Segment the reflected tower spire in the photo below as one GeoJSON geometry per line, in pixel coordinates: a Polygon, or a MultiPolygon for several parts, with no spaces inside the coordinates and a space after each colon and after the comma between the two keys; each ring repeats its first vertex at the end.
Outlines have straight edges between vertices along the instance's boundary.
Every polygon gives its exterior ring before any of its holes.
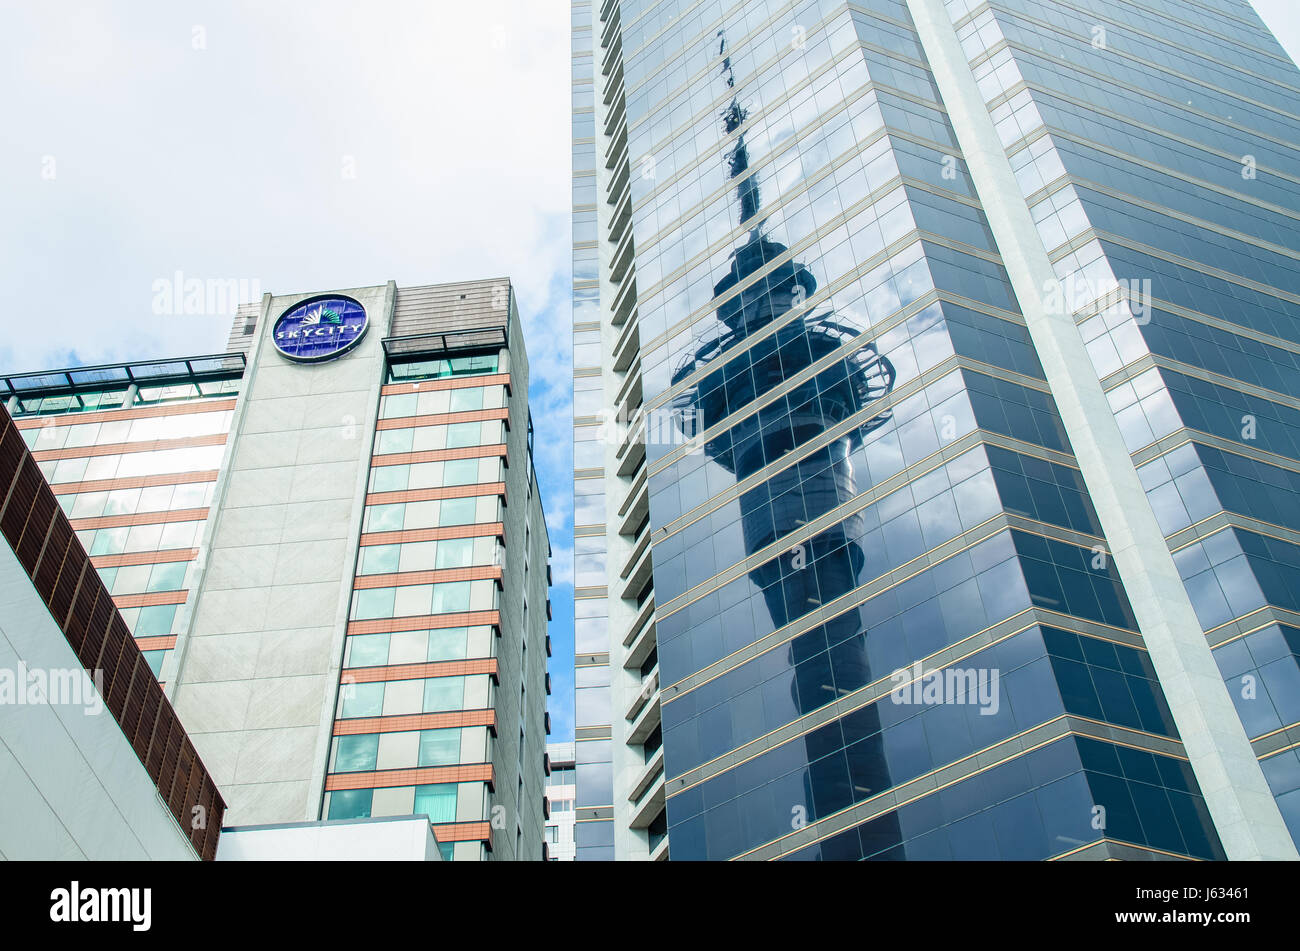
{"type": "MultiPolygon", "coordinates": [[[[889,412],[863,412],[892,391],[896,376],[893,364],[862,336],[866,328],[828,308],[814,314],[805,305],[819,287],[811,270],[767,234],[757,173],[752,170],[746,137],[748,113],[740,101],[734,66],[724,30],[718,32],[721,73],[733,97],[721,114],[723,131],[735,141],[725,155],[729,178],[735,181],[740,225],[750,225],[746,241],[732,253],[729,269],[714,286],[718,326],[675,371],[672,384],[684,387],[674,400],[675,409],[705,432],[759,400],[767,404],[706,438],[705,455],[740,481],[769,468],[777,469],[739,499],[746,556],[753,556],[858,495],[851,458],[869,433],[890,421],[889,412]],[[824,442],[795,463],[782,466],[782,457],[820,438],[824,442]],[[787,391],[787,385],[799,376],[808,377],[787,391]],[[822,439],[832,428],[840,431],[833,439],[822,439]]],[[[778,630],[855,589],[865,560],[857,540],[861,534],[860,516],[850,516],[814,536],[803,539],[749,572],[778,630]]],[[[795,637],[789,646],[790,692],[796,718],[872,681],[861,615],[855,608],[795,637]]],[[[844,775],[814,790],[810,781],[805,791],[810,817],[824,815],[890,786],[875,707],[855,713],[858,736],[849,738],[844,775]]],[[[885,835],[896,835],[896,821],[885,817],[885,835]]]]}

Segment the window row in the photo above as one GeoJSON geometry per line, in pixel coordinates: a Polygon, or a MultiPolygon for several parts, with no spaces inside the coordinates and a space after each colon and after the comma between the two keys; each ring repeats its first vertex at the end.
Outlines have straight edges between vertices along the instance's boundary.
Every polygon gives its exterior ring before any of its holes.
{"type": "MultiPolygon", "coordinates": [[[[391,364],[388,370],[388,383],[397,383],[415,380],[496,373],[498,369],[498,354],[494,352],[485,354],[462,355],[445,358],[391,364]]],[[[502,304],[503,310],[508,304],[503,299],[502,304]]]]}
{"type": "Polygon", "coordinates": [[[504,481],[503,461],[500,456],[485,456],[473,458],[372,467],[369,490],[374,493],[476,484],[488,484],[504,481]]]}
{"type": "Polygon", "coordinates": [[[379,415],[381,419],[402,418],[506,407],[505,387],[499,384],[488,386],[464,387],[403,394],[393,394],[382,397],[379,415]]]}
{"type": "Polygon", "coordinates": [[[366,589],[354,591],[351,618],[360,620],[497,610],[499,603],[499,588],[494,579],[366,589]]]}
{"type": "Polygon", "coordinates": [[[22,430],[23,439],[33,451],[72,449],[103,445],[208,435],[229,432],[233,411],[214,412],[164,416],[157,416],[106,422],[58,426],[52,422],[37,429],[22,430]]]}
{"type": "Polygon", "coordinates": [[[409,542],[404,544],[368,546],[362,548],[358,570],[359,575],[389,574],[394,573],[504,564],[505,551],[496,537],[481,536],[473,538],[448,539],[426,542],[409,542]]]}
{"type": "Polygon", "coordinates": [[[210,505],[216,483],[199,482],[182,484],[83,493],[57,496],[60,506],[69,518],[94,518],[108,516],[202,508],[210,505]]]}
{"type": "Polygon", "coordinates": [[[492,626],[473,626],[426,630],[352,635],[347,638],[344,668],[360,668],[491,657],[494,651],[492,626]]]}
{"type": "Polygon", "coordinates": [[[100,577],[113,596],[119,595],[185,590],[191,562],[167,562],[149,565],[125,566],[99,569],[100,577]]]}
{"type": "Polygon", "coordinates": [[[50,484],[129,478],[152,475],[206,471],[219,469],[226,449],[224,445],[155,450],[92,457],[83,457],[38,462],[41,473],[50,484]]]}
{"type": "Polygon", "coordinates": [[[334,737],[330,772],[362,772],[423,767],[436,767],[489,761],[487,726],[347,735],[334,737]]]}
{"type": "Polygon", "coordinates": [[[374,789],[336,790],[326,794],[325,816],[330,820],[402,815],[426,815],[432,824],[457,821],[458,786],[471,784],[432,784],[420,786],[390,787],[374,789]]]}
{"type": "Polygon", "coordinates": [[[411,530],[437,527],[496,523],[502,520],[502,502],[498,495],[459,498],[367,506],[365,511],[363,532],[368,533],[411,530]]]}
{"type": "Polygon", "coordinates": [[[414,715],[425,713],[450,712],[469,709],[485,709],[492,706],[493,694],[490,674],[362,683],[349,682],[345,673],[340,689],[338,719],[368,717],[414,715]]]}
{"type": "Polygon", "coordinates": [[[201,521],[185,521],[79,531],[78,535],[89,554],[94,556],[194,548],[205,522],[201,521]]]}
{"type": "Polygon", "coordinates": [[[377,431],[374,449],[375,455],[379,455],[494,445],[505,443],[506,423],[497,419],[377,431]]]}

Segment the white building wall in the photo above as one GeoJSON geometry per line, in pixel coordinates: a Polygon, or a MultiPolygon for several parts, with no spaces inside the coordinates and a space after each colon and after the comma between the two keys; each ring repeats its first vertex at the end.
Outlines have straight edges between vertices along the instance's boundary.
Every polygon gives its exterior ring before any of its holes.
{"type": "Polygon", "coordinates": [[[0,543],[0,672],[13,679],[22,671],[79,671],[79,700],[91,703],[19,703],[15,695],[0,703],[0,860],[198,860],[196,855],[114,717],[96,691],[60,628],[51,616],[9,545],[0,543]]]}
{"type": "Polygon", "coordinates": [[[328,821],[273,826],[225,828],[218,841],[217,861],[442,861],[430,824],[424,816],[328,821]]]}
{"type": "Polygon", "coordinates": [[[231,449],[218,488],[203,558],[205,565],[187,630],[179,642],[173,704],[228,804],[227,822],[242,825],[316,820],[328,751],[372,442],[384,370],[383,340],[390,325],[396,287],[390,285],[337,291],[362,303],[371,321],[366,336],[347,354],[323,364],[298,364],[283,358],[269,339],[279,315],[309,295],[266,297],[230,438],[231,449]]]}

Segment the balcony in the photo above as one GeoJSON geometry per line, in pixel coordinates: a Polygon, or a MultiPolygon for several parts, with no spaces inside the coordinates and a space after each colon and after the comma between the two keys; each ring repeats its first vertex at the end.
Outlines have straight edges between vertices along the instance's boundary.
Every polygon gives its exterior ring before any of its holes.
{"type": "Polygon", "coordinates": [[[605,11],[602,7],[602,18],[605,24],[602,29],[600,43],[602,48],[607,48],[617,39],[621,42],[621,8],[615,5],[609,10],[609,17],[605,19],[605,11]]]}
{"type": "Polygon", "coordinates": [[[654,600],[651,596],[643,604],[623,641],[626,652],[624,658],[624,668],[638,670],[657,645],[654,617],[654,600]]]}
{"type": "Polygon", "coordinates": [[[632,475],[645,457],[645,432],[646,422],[644,414],[639,411],[631,421],[616,453],[617,467],[616,471],[618,475],[626,477],[632,475]]]}
{"type": "Polygon", "coordinates": [[[659,668],[657,664],[642,680],[640,688],[625,713],[625,719],[634,722],[647,703],[658,694],[659,678],[659,668]]]}
{"type": "Polygon", "coordinates": [[[613,326],[620,326],[627,321],[634,312],[637,300],[635,279],[630,279],[623,283],[616,294],[611,309],[611,322],[613,326]]]}
{"type": "Polygon", "coordinates": [[[617,372],[626,372],[640,351],[639,328],[639,321],[630,321],[625,326],[613,350],[613,369],[617,372]]]}
{"type": "Polygon", "coordinates": [[[643,829],[649,827],[663,809],[665,800],[665,780],[662,746],[653,756],[637,779],[628,798],[633,807],[628,827],[643,829]]]}
{"type": "Polygon", "coordinates": [[[632,553],[625,564],[621,575],[626,581],[620,597],[633,600],[650,579],[652,568],[650,541],[651,533],[647,527],[642,533],[632,553]]]}
{"type": "Polygon", "coordinates": [[[618,532],[622,535],[634,535],[639,537],[639,528],[648,514],[648,470],[642,465],[628,490],[628,494],[617,514],[622,520],[619,524],[618,532]]]}
{"type": "Polygon", "coordinates": [[[610,279],[614,283],[620,283],[628,273],[633,260],[632,228],[627,228],[619,241],[611,261],[610,279]]]}

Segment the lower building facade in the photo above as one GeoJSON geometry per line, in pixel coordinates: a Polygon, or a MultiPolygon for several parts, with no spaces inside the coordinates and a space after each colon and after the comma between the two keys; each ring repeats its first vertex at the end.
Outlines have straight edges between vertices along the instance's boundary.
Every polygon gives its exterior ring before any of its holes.
{"type": "Polygon", "coordinates": [[[215,857],[224,811],[223,799],[100,576],[6,409],[0,409],[0,802],[0,860],[210,860],[215,857]]]}

